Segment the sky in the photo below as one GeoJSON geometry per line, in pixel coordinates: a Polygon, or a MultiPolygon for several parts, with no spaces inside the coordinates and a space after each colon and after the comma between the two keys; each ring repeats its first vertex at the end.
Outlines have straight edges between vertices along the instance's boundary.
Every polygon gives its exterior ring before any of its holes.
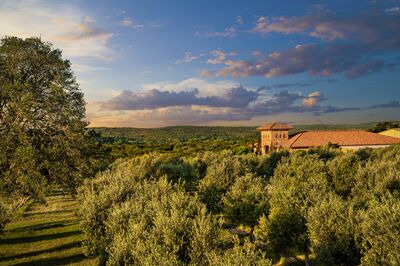
{"type": "Polygon", "coordinates": [[[64,58],[70,60],[78,82],[85,95],[87,119],[92,127],[160,127],[178,125],[254,126],[273,121],[279,121],[294,124],[335,124],[373,122],[385,120],[400,120],[400,0],[359,0],[311,1],[294,0],[272,1],[205,0],[201,1],[170,0],[123,1],[79,0],[0,0],[0,36],[40,37],[62,51],[64,58]]]}

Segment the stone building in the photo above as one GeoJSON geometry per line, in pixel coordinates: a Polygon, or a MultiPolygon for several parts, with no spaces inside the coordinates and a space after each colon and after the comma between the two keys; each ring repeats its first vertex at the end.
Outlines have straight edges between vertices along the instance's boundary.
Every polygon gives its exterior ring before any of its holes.
{"type": "Polygon", "coordinates": [[[286,149],[294,150],[299,149],[308,149],[312,147],[317,147],[329,144],[334,144],[338,146],[342,149],[355,150],[363,148],[380,148],[389,146],[395,144],[400,144],[400,138],[396,138],[362,130],[334,130],[312,131],[299,132],[291,135],[289,135],[289,131],[293,127],[277,122],[266,124],[256,129],[262,134],[258,146],[262,154],[266,154],[271,151],[275,150],[286,149]]]}
{"type": "Polygon", "coordinates": [[[257,128],[261,135],[259,146],[263,155],[271,151],[284,148],[289,138],[289,130],[293,128],[287,125],[276,122],[267,124],[257,128]]]}

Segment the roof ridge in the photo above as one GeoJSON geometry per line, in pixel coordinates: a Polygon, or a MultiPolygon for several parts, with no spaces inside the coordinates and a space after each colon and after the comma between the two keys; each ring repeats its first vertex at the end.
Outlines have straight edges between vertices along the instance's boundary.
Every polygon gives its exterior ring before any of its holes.
{"type": "Polygon", "coordinates": [[[294,136],[295,138],[293,142],[289,145],[289,147],[293,147],[292,146],[299,138],[304,132],[303,130],[303,132],[299,132],[298,134],[294,136]]]}
{"type": "Polygon", "coordinates": [[[348,131],[360,131],[374,133],[367,130],[361,129],[324,129],[320,130],[316,129],[317,130],[306,130],[302,131],[302,133],[307,132],[331,132],[348,131]]]}
{"type": "Polygon", "coordinates": [[[288,143],[288,147],[293,148],[318,146],[322,146],[329,142],[338,144],[344,146],[361,145],[383,145],[400,144],[400,139],[391,136],[383,135],[371,132],[364,130],[344,130],[340,131],[330,130],[325,131],[310,131],[302,132],[290,139],[290,143],[288,143]]]}

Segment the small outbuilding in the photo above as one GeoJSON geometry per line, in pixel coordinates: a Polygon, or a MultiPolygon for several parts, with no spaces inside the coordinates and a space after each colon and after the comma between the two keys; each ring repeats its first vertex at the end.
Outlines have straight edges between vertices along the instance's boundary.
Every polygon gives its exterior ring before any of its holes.
{"type": "Polygon", "coordinates": [[[400,128],[391,128],[393,129],[384,130],[386,131],[379,132],[379,134],[387,136],[395,137],[396,138],[400,138],[400,128]]]}

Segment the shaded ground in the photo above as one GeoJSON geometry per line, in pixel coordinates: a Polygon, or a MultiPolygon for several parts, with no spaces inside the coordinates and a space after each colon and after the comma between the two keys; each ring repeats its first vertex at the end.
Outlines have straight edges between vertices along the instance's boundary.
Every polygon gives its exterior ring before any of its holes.
{"type": "Polygon", "coordinates": [[[79,223],[74,213],[76,206],[76,202],[69,196],[60,194],[47,197],[47,205],[41,204],[34,204],[20,217],[7,225],[0,237],[0,265],[98,265],[98,258],[89,258],[84,255],[80,243],[82,235],[79,229],[79,223]]]}

